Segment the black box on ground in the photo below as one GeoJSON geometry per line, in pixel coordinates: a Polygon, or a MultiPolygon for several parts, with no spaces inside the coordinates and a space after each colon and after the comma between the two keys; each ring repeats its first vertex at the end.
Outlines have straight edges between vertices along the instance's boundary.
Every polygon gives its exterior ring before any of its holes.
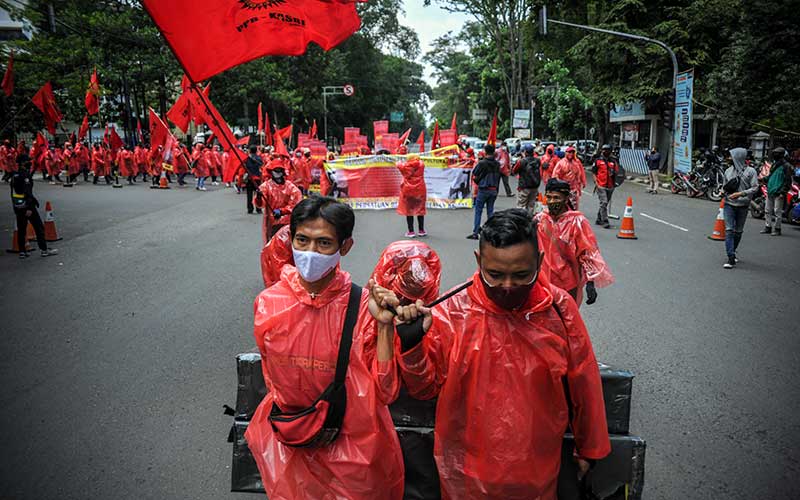
{"type": "Polygon", "coordinates": [[[590,475],[583,493],[577,478],[577,466],[573,460],[574,440],[572,434],[567,434],[564,439],[562,451],[562,463],[558,483],[558,500],[581,500],[585,499],[610,500],[641,500],[644,484],[646,442],[639,437],[615,435],[610,436],[612,450],[609,456],[597,462],[590,475]]]}
{"type": "Polygon", "coordinates": [[[630,421],[633,374],[629,371],[616,369],[602,363],[598,363],[602,383],[608,430],[609,434],[628,434],[630,421]]]}
{"type": "Polygon", "coordinates": [[[237,368],[238,382],[235,415],[235,419],[240,420],[250,420],[267,391],[263,377],[261,362],[261,357],[259,353],[242,353],[237,356],[237,368]]]}
{"type": "Polygon", "coordinates": [[[235,419],[230,433],[228,441],[233,443],[233,454],[231,472],[231,491],[236,492],[253,492],[264,493],[264,489],[262,480],[253,456],[250,451],[244,436],[249,422],[235,419]]]}
{"type": "MultiPolygon", "coordinates": [[[[598,363],[602,383],[608,428],[610,434],[627,434],[629,430],[630,414],[633,374],[629,371],[616,369],[602,363],[598,363]]],[[[419,400],[410,396],[403,386],[397,400],[389,406],[394,425],[398,427],[434,427],[435,423],[436,399],[428,400],[419,400]]]]}

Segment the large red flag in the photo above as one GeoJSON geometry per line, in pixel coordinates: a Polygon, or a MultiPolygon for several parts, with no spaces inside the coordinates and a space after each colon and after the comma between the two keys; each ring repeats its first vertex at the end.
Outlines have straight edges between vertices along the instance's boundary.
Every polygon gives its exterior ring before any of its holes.
{"type": "Polygon", "coordinates": [[[150,146],[151,150],[163,145],[169,135],[169,131],[166,125],[151,107],[149,109],[149,118],[150,140],[150,146]]]}
{"type": "Polygon", "coordinates": [[[457,131],[457,113],[454,113],[454,114],[451,121],[451,125],[450,129],[454,131],[457,131]]]}
{"type": "Polygon", "coordinates": [[[313,120],[313,123],[309,133],[309,137],[313,139],[316,139],[318,133],[316,120],[313,120]]]}
{"type": "Polygon", "coordinates": [[[314,42],[327,51],[345,40],[361,26],[353,0],[294,0],[290,2],[283,0],[205,0],[201,3],[194,0],[143,0],[142,4],[152,18],[188,75],[196,83],[240,64],[266,55],[302,55],[310,41],[314,42]]]}
{"type": "MultiPolygon", "coordinates": [[[[198,127],[207,123],[207,119],[208,117],[206,108],[202,103],[202,101],[197,101],[194,99],[190,99],[191,104],[190,111],[193,121],[198,127]]],[[[203,95],[210,104],[208,98],[210,90],[210,82],[202,91],[203,95]]]]}
{"type": "Polygon", "coordinates": [[[259,134],[263,132],[264,130],[263,115],[262,108],[262,104],[263,103],[259,102],[257,112],[257,130],[259,134]]]}
{"type": "Polygon", "coordinates": [[[487,139],[487,144],[491,144],[491,145],[495,146],[497,141],[497,110],[495,110],[488,138],[487,139]]]}
{"type": "Polygon", "coordinates": [[[46,126],[51,135],[55,135],[55,124],[61,121],[63,117],[55,102],[55,98],[53,94],[51,83],[48,80],[37,92],[32,99],[35,106],[43,113],[46,126]]]}
{"type": "Polygon", "coordinates": [[[419,145],[419,153],[424,153],[425,151],[424,132],[424,128],[420,133],[420,134],[417,140],[417,144],[419,145]]]}
{"type": "Polygon", "coordinates": [[[166,115],[168,119],[184,133],[188,130],[189,123],[192,117],[192,111],[189,97],[185,91],[179,97],[174,104],[169,110],[166,115]]]}
{"type": "Polygon", "coordinates": [[[96,68],[95,68],[91,77],[89,85],[85,97],[85,105],[89,115],[93,115],[99,113],[99,102],[100,88],[96,68]]]}
{"type": "Polygon", "coordinates": [[[8,98],[13,94],[14,85],[13,66],[13,52],[10,52],[9,58],[2,82],[2,87],[3,91],[8,98]]]}
{"type": "Polygon", "coordinates": [[[438,120],[435,123],[434,132],[433,130],[431,149],[435,149],[439,147],[440,139],[440,134],[438,120]]]}
{"type": "Polygon", "coordinates": [[[86,114],[83,119],[82,123],[80,127],[77,140],[78,142],[82,141],[84,137],[85,137],[89,127],[88,118],[88,114],[86,114]]]}

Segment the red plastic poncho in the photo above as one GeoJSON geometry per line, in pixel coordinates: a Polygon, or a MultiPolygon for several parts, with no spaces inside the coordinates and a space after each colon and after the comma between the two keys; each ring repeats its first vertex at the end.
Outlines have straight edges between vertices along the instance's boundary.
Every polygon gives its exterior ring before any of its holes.
{"type": "Polygon", "coordinates": [[[264,210],[263,231],[264,229],[264,244],[268,241],[271,234],[271,228],[275,225],[285,225],[289,224],[292,210],[302,199],[302,194],[298,188],[291,182],[287,180],[284,184],[278,184],[270,179],[262,183],[258,188],[261,197],[256,193],[253,198],[253,202],[256,207],[264,210]],[[280,218],[276,219],[273,214],[275,209],[280,210],[281,214],[280,218]]]}
{"type": "Polygon", "coordinates": [[[409,216],[426,215],[426,210],[427,192],[424,177],[424,164],[418,157],[405,162],[401,162],[397,163],[397,167],[400,171],[403,177],[400,189],[400,193],[397,211],[399,215],[409,216]]]}
{"type": "Polygon", "coordinates": [[[540,244],[548,257],[549,280],[554,285],[568,291],[577,288],[578,296],[576,300],[580,304],[583,288],[588,281],[593,281],[598,289],[614,284],[614,277],[602,256],[595,236],[589,222],[580,211],[567,211],[554,220],[547,212],[538,213],[535,218],[539,223],[537,227],[540,244]]]}
{"type": "Polygon", "coordinates": [[[546,153],[541,160],[541,184],[546,185],[547,181],[552,177],[552,173],[554,169],[556,164],[559,160],[557,156],[554,153],[554,145],[548,145],[546,149],[546,153]]]}
{"type": "Polygon", "coordinates": [[[578,211],[579,203],[582,193],[582,189],[586,186],[586,179],[585,170],[580,160],[576,157],[570,160],[566,157],[558,161],[551,173],[551,177],[570,183],[570,198],[573,204],[573,209],[578,211]]]}
{"type": "Polygon", "coordinates": [[[98,148],[98,149],[93,150],[91,164],[92,162],[92,170],[95,176],[106,175],[105,155],[103,150],[98,148]]]}
{"type": "Polygon", "coordinates": [[[268,288],[279,281],[282,269],[284,265],[294,265],[292,249],[292,242],[289,225],[285,225],[275,233],[275,234],[263,247],[261,253],[261,270],[265,288],[268,288]]]}
{"type": "Polygon", "coordinates": [[[307,449],[287,447],[278,441],[267,418],[274,400],[286,411],[295,411],[310,405],[333,379],[351,281],[349,274],[339,269],[330,285],[313,300],[302,286],[296,268],[287,266],[283,270],[280,281],[260,294],[255,301],[254,336],[261,354],[264,379],[269,391],[252,418],[245,436],[261,475],[268,498],[272,500],[308,498],[313,499],[345,498],[355,500],[399,500],[403,497],[404,469],[401,448],[387,407],[398,395],[400,382],[394,361],[365,363],[367,341],[377,333],[363,328],[364,320],[368,315],[366,289],[362,298],[358,321],[354,332],[349,365],[346,377],[347,407],[341,431],[336,440],[328,447],[307,449]]]}
{"type": "Polygon", "coordinates": [[[208,163],[208,158],[200,147],[195,148],[192,154],[192,159],[195,163],[193,173],[196,178],[204,177],[208,177],[210,174],[210,167],[208,163]]]}
{"type": "Polygon", "coordinates": [[[307,190],[311,184],[311,166],[309,161],[302,157],[298,157],[291,161],[293,172],[293,177],[291,178],[297,187],[307,190]]]}
{"type": "Polygon", "coordinates": [[[90,162],[90,153],[89,148],[80,144],[75,145],[75,156],[77,159],[77,163],[79,170],[88,169],[90,162]]]}
{"type": "Polygon", "coordinates": [[[401,374],[412,396],[425,400],[438,395],[434,449],[444,499],[555,499],[563,438],[568,422],[568,409],[563,381],[567,377],[573,411],[572,428],[576,438],[578,456],[598,460],[610,452],[600,376],[589,337],[574,301],[565,291],[548,284],[546,274],[541,274],[525,307],[513,312],[500,309],[487,297],[477,271],[473,285],[434,309],[434,323],[422,342],[399,357],[401,374]],[[555,302],[564,319],[551,307],[555,302]]]}

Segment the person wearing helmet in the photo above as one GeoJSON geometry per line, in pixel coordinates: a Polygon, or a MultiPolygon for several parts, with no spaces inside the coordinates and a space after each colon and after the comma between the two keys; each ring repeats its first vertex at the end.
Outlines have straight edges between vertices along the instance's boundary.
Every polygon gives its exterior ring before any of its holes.
{"type": "Polygon", "coordinates": [[[534,210],[541,178],[541,164],[539,158],[535,156],[533,144],[526,144],[522,151],[522,156],[516,163],[512,169],[512,174],[519,175],[517,201],[517,206],[531,211],[534,210]]]}
{"type": "MultiPolygon", "coordinates": [[[[396,165],[402,176],[397,211],[400,216],[405,216],[407,224],[407,230],[405,237],[410,238],[427,236],[424,226],[424,218],[426,214],[427,192],[424,175],[425,165],[417,155],[412,155],[406,159],[399,161],[396,165]],[[414,219],[416,215],[419,230],[414,233],[414,219]]],[[[399,154],[407,155],[407,148],[402,145],[399,149],[399,154]]]]}
{"type": "Polygon", "coordinates": [[[41,251],[41,256],[45,257],[58,254],[58,249],[48,248],[45,236],[44,225],[37,209],[39,202],[33,194],[34,180],[31,170],[31,160],[27,153],[23,152],[16,157],[17,167],[9,179],[12,205],[16,220],[17,232],[17,244],[20,259],[25,259],[30,256],[27,250],[27,226],[29,222],[32,226],[36,236],[37,244],[41,251]]]}
{"type": "Polygon", "coordinates": [[[593,304],[597,297],[596,289],[608,286],[614,282],[614,278],[600,252],[596,238],[586,217],[580,212],[572,209],[569,198],[570,188],[568,183],[555,179],[549,179],[545,189],[547,211],[539,213],[535,216],[540,244],[548,257],[548,266],[550,282],[568,292],[580,307],[582,296],[582,288],[586,290],[586,304],[593,304]]]}
{"type": "Polygon", "coordinates": [[[574,300],[562,289],[549,283],[548,273],[540,268],[542,260],[535,222],[525,210],[514,208],[498,212],[485,223],[475,255],[478,267],[468,287],[430,310],[422,303],[396,306],[399,322],[412,324],[395,329],[402,345],[395,357],[403,380],[411,396],[423,400],[437,397],[434,436],[434,454],[440,478],[443,498],[466,500],[479,499],[555,499],[562,453],[564,431],[569,424],[576,444],[573,456],[582,477],[589,471],[592,461],[602,459],[611,452],[600,375],[590,338],[574,300]]]}
{"type": "Polygon", "coordinates": [[[552,172],[552,177],[561,180],[566,181],[571,186],[571,203],[575,210],[579,210],[579,204],[583,188],[586,186],[586,179],[584,167],[576,155],[576,150],[572,145],[566,149],[564,158],[559,160],[556,164],[552,172]]]}
{"type": "Polygon", "coordinates": [[[791,188],[792,184],[793,169],[787,160],[787,155],[785,149],[781,147],[777,147],[772,151],[771,156],[773,161],[767,181],[767,196],[765,210],[765,226],[760,233],[775,236],[781,236],[781,224],[783,216],[785,197],[791,188]]]}

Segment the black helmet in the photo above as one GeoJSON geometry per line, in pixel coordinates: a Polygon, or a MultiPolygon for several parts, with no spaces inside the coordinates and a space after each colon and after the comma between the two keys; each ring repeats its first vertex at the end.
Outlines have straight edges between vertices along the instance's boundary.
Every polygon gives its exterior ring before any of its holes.
{"type": "Polygon", "coordinates": [[[612,148],[611,145],[607,144],[603,144],[601,148],[601,150],[609,150],[609,152],[612,148]]]}

